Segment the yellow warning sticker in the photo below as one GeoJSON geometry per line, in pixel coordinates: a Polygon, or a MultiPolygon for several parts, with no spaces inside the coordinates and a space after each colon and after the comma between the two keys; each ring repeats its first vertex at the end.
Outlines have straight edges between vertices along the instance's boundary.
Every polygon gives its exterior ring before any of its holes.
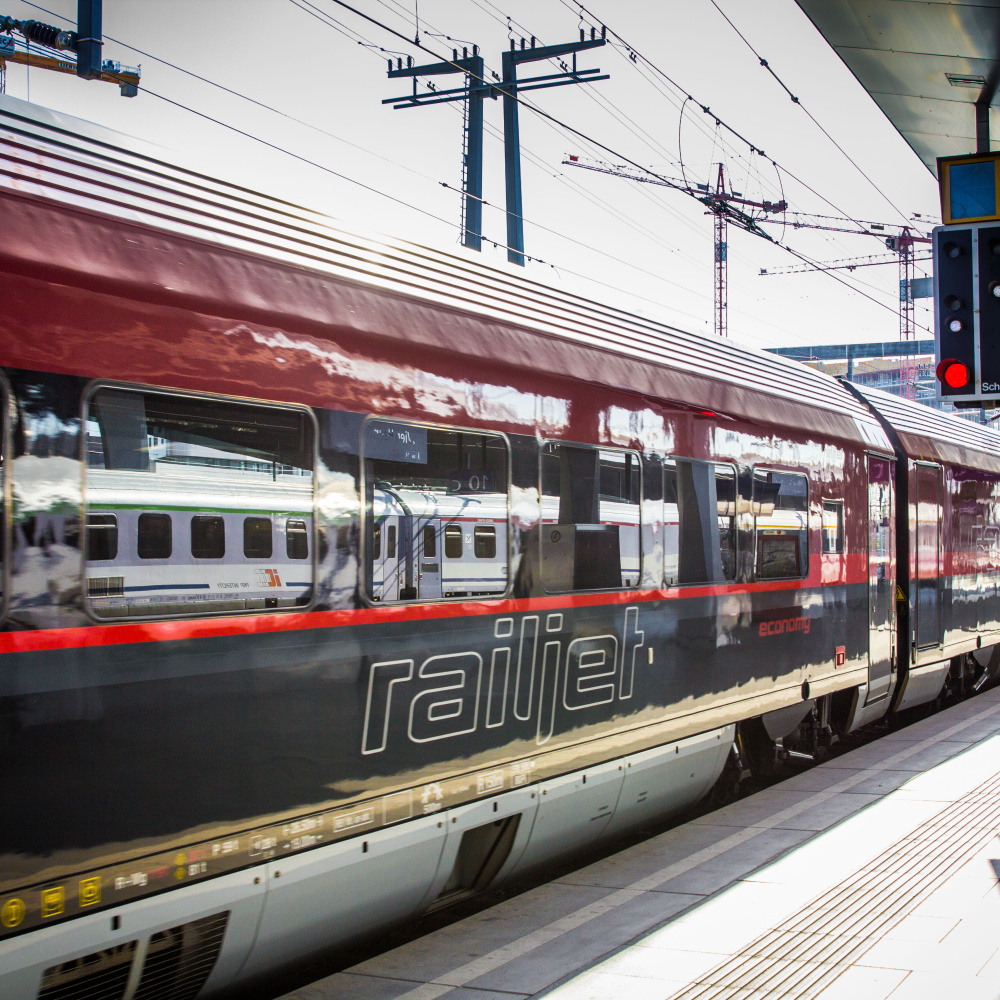
{"type": "Polygon", "coordinates": [[[64,913],[65,905],[64,889],[63,886],[59,886],[41,890],[41,914],[42,918],[49,918],[60,915],[64,913]]]}
{"type": "Polygon", "coordinates": [[[100,903],[101,897],[101,877],[98,876],[80,880],[78,897],[80,906],[84,907],[100,903]]]}
{"type": "Polygon", "coordinates": [[[897,583],[896,592],[896,599],[899,603],[905,601],[905,596],[900,586],[897,583]]]}
{"type": "Polygon", "coordinates": [[[0,923],[7,928],[13,928],[18,926],[24,918],[26,911],[25,903],[20,898],[11,898],[6,901],[0,909],[0,923]]]}

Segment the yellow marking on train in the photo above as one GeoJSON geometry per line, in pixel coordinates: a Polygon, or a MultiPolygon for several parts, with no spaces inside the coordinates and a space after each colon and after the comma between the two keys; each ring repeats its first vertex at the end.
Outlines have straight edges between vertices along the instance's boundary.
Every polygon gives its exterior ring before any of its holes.
{"type": "Polygon", "coordinates": [[[83,907],[98,904],[101,899],[101,885],[102,881],[100,876],[97,876],[80,880],[78,894],[79,905],[83,907]]]}
{"type": "Polygon", "coordinates": [[[22,899],[16,898],[11,898],[6,901],[0,909],[0,923],[7,928],[13,928],[19,925],[22,921],[26,913],[26,906],[22,899]]]}
{"type": "Polygon", "coordinates": [[[896,591],[896,601],[905,601],[905,596],[899,584],[897,584],[896,591]]]}
{"type": "Polygon", "coordinates": [[[65,897],[63,885],[41,890],[41,917],[45,919],[63,914],[65,909],[65,897]]]}

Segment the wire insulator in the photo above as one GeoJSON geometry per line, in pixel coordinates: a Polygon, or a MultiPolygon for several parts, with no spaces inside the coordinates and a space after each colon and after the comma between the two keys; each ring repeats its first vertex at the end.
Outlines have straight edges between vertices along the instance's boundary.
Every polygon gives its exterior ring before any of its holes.
{"type": "Polygon", "coordinates": [[[20,29],[25,38],[50,48],[61,49],[76,49],[74,33],[65,32],[54,26],[34,20],[21,21],[20,29]]]}

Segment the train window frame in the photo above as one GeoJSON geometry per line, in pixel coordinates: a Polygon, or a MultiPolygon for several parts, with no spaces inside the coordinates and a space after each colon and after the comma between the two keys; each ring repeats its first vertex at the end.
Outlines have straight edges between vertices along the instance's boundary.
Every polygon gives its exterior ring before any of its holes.
{"type": "Polygon", "coordinates": [[[753,518],[753,580],[768,583],[777,581],[798,580],[808,579],[811,569],[811,528],[812,522],[810,505],[812,492],[810,478],[808,472],[801,469],[784,469],[767,466],[752,466],[750,470],[751,492],[751,510],[753,518]],[[760,530],[758,526],[758,514],[754,506],[756,502],[754,491],[758,474],[774,474],[786,476],[796,476],[805,480],[806,486],[805,509],[805,529],[804,566],[799,565],[803,572],[779,576],[760,576],[758,568],[760,530]]]}
{"type": "Polygon", "coordinates": [[[299,518],[285,517],[286,558],[298,561],[309,559],[309,542],[310,532],[304,519],[299,518]],[[299,543],[297,539],[301,536],[306,548],[305,555],[297,555],[293,553],[292,549],[297,547],[299,543]],[[293,537],[296,540],[293,547],[293,537]]]}
{"type": "Polygon", "coordinates": [[[843,555],[846,551],[845,501],[841,499],[821,498],[821,555],[843,555]],[[836,547],[828,549],[824,522],[828,506],[832,508],[836,508],[838,512],[837,519],[837,528],[836,547]]]}
{"type": "MultiPolygon", "coordinates": [[[[81,461],[83,486],[80,510],[81,525],[85,525],[89,506],[87,475],[87,428],[92,402],[99,391],[108,390],[175,397],[285,413],[295,413],[303,416],[310,441],[306,453],[311,464],[312,480],[308,514],[315,528],[319,514],[317,502],[316,475],[320,467],[319,456],[320,429],[314,410],[306,405],[240,396],[181,389],[161,385],[102,379],[96,379],[86,385],[81,395],[81,427],[79,456],[81,461]]],[[[220,617],[308,612],[314,608],[318,599],[318,545],[312,545],[308,563],[311,583],[308,600],[296,605],[203,610],[199,609],[182,610],[175,613],[127,614],[116,616],[97,613],[92,605],[88,577],[85,541],[80,546],[80,573],[84,613],[96,624],[107,625],[129,622],[197,620],[220,617]]],[[[118,578],[110,578],[113,585],[118,578]]]]}
{"type": "Polygon", "coordinates": [[[496,557],[496,534],[495,525],[475,524],[473,534],[473,554],[475,558],[492,559],[496,557]],[[487,550],[480,553],[481,547],[487,550]],[[484,539],[481,546],[480,539],[484,539]]]}
{"type": "Polygon", "coordinates": [[[169,560],[173,554],[173,518],[171,512],[155,511],[147,511],[139,514],[138,519],[136,538],[136,552],[139,559],[144,561],[169,560]],[[164,554],[142,555],[143,537],[143,522],[145,518],[146,522],[164,523],[168,526],[165,534],[168,551],[164,554]]]}
{"type": "Polygon", "coordinates": [[[243,544],[242,549],[244,558],[269,560],[274,558],[274,525],[270,518],[258,515],[245,515],[242,522],[243,544]],[[253,551],[248,553],[248,537],[252,536],[261,522],[265,522],[268,528],[267,539],[268,543],[266,553],[253,551]]]}
{"type": "Polygon", "coordinates": [[[84,558],[87,563],[114,561],[117,557],[119,545],[119,527],[117,515],[103,512],[87,514],[84,519],[83,546],[84,558]],[[90,555],[91,530],[99,528],[113,529],[114,538],[113,553],[105,557],[97,558],[90,555]],[[113,521],[113,525],[106,522],[97,522],[98,518],[109,518],[113,521]]]}
{"type": "MultiPolygon", "coordinates": [[[[638,570],[635,584],[621,585],[614,587],[574,588],[552,588],[546,579],[543,534],[546,529],[543,511],[539,510],[538,578],[544,593],[556,595],[594,593],[618,593],[642,590],[643,544],[644,506],[644,473],[641,452],[633,448],[626,448],[546,437],[538,442],[538,483],[540,508],[544,497],[546,449],[551,446],[571,448],[592,451],[598,454],[607,453],[629,455],[635,460],[638,479],[637,500],[635,504],[638,511],[637,531],[638,539],[638,570]]],[[[600,495],[600,482],[598,481],[598,498],[600,495]]]]}
{"type": "Polygon", "coordinates": [[[13,485],[12,464],[13,428],[16,422],[16,407],[15,398],[4,372],[0,369],[0,625],[4,624],[8,612],[12,573],[11,563],[13,535],[13,485]]]}
{"type": "Polygon", "coordinates": [[[192,558],[199,559],[211,560],[224,559],[226,550],[225,523],[223,518],[217,514],[195,514],[190,517],[190,549],[192,558]],[[196,523],[210,522],[220,522],[222,527],[222,551],[215,555],[199,555],[195,550],[195,527],[196,523]]]}
{"type": "Polygon", "coordinates": [[[463,538],[463,532],[460,525],[452,524],[444,525],[444,557],[448,559],[461,559],[464,551],[463,538]]]}
{"type": "MultiPolygon", "coordinates": [[[[513,589],[511,567],[513,547],[513,530],[511,506],[512,474],[512,451],[509,436],[504,432],[485,426],[453,425],[378,414],[367,414],[362,421],[359,432],[360,508],[359,594],[365,606],[373,607],[454,603],[471,600],[502,600],[510,597],[513,589]],[[410,597],[386,601],[373,599],[373,582],[369,577],[369,530],[371,498],[367,495],[366,462],[372,458],[366,450],[367,431],[372,423],[386,423],[401,427],[410,427],[427,431],[438,431],[453,434],[467,434],[498,439],[503,444],[506,467],[506,483],[503,491],[506,534],[505,561],[506,584],[502,592],[471,598],[467,595],[410,597]]],[[[438,547],[442,562],[446,555],[443,544],[438,547]]]]}
{"type": "MultiPolygon", "coordinates": [[[[740,512],[740,470],[736,463],[728,459],[694,458],[678,454],[672,454],[663,457],[660,463],[661,489],[662,504],[666,505],[666,475],[670,464],[675,465],[680,462],[731,471],[734,490],[734,509],[732,514],[726,514],[733,519],[733,531],[731,551],[734,571],[732,576],[723,575],[720,580],[692,580],[667,582],[666,565],[666,544],[663,548],[662,585],[668,589],[689,587],[726,586],[737,584],[740,579],[740,554],[741,550],[739,518],[740,512]]],[[[665,512],[662,516],[665,531],[665,512]]],[[[717,508],[715,517],[719,516],[717,508]]]]}
{"type": "Polygon", "coordinates": [[[424,559],[437,559],[437,535],[432,525],[425,525],[423,529],[423,536],[422,540],[423,552],[424,559]]]}

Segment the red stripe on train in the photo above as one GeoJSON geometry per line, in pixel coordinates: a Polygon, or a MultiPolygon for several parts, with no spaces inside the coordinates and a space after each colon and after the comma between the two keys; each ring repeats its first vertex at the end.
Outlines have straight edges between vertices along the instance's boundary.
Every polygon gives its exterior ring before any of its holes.
{"type": "Polygon", "coordinates": [[[387,605],[361,609],[305,612],[272,612],[267,614],[98,625],[71,628],[5,632],[0,634],[0,654],[58,649],[257,634],[380,623],[388,623],[486,615],[497,615],[676,599],[816,588],[819,581],[798,579],[756,583],[677,587],[651,590],[593,594],[559,595],[521,599],[491,599],[428,604],[387,605]]]}

